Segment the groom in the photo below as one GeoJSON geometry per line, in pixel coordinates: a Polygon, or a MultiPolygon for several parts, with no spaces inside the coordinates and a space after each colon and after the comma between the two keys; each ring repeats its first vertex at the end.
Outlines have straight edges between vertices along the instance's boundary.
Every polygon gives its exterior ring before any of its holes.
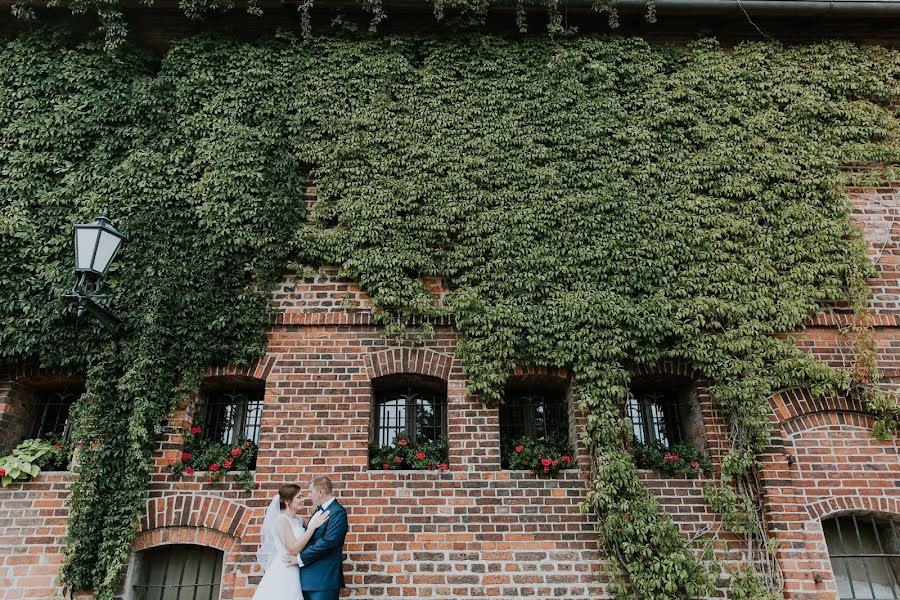
{"type": "Polygon", "coordinates": [[[304,600],[337,600],[341,589],[344,585],[342,546],[348,529],[347,514],[343,506],[334,498],[332,482],[327,476],[317,475],[312,478],[308,491],[308,497],[318,509],[329,512],[328,521],[314,532],[309,542],[297,557],[300,568],[300,581],[304,600]]]}

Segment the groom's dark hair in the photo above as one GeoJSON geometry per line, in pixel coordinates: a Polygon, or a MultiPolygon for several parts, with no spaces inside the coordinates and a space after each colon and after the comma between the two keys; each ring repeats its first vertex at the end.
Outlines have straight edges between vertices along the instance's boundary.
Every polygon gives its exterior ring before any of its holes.
{"type": "Polygon", "coordinates": [[[328,494],[333,494],[333,486],[331,480],[327,476],[323,475],[315,475],[311,481],[311,485],[320,490],[328,494]]]}

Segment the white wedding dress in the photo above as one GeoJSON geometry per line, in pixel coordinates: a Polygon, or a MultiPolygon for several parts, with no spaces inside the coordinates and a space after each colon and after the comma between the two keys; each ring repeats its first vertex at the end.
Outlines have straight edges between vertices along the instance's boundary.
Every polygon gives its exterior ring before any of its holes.
{"type": "Polygon", "coordinates": [[[253,600],[302,600],[302,595],[299,576],[299,566],[288,562],[289,556],[280,533],[282,519],[289,523],[295,538],[301,537],[304,533],[304,528],[298,519],[293,519],[283,514],[279,514],[268,535],[271,552],[271,558],[267,557],[268,565],[264,566],[265,573],[253,596],[253,600]]]}

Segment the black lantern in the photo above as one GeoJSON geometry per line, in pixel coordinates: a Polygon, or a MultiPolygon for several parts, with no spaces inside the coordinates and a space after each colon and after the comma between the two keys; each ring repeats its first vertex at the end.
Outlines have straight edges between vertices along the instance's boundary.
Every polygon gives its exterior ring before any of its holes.
{"type": "Polygon", "coordinates": [[[76,282],[70,294],[64,295],[75,299],[78,304],[78,316],[80,317],[86,309],[92,313],[110,333],[115,333],[120,320],[94,302],[94,298],[100,297],[101,283],[103,277],[125,238],[124,234],[115,229],[105,213],[92,223],[84,224],[76,224],[74,228],[75,268],[76,282]]]}

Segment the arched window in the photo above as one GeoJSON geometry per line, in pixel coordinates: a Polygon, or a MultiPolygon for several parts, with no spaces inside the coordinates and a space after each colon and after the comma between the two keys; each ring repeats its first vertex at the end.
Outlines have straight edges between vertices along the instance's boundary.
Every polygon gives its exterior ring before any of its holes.
{"type": "Polygon", "coordinates": [[[131,600],[217,600],[220,595],[223,553],[215,548],[192,545],[168,545],[138,552],[135,556],[131,576],[131,600]]]}
{"type": "Polygon", "coordinates": [[[639,444],[669,447],[688,441],[689,423],[697,417],[691,414],[692,406],[690,399],[690,379],[660,376],[636,378],[630,387],[626,410],[631,421],[634,440],[639,444]]]}
{"type": "Polygon", "coordinates": [[[503,401],[499,410],[501,439],[513,439],[521,437],[527,437],[537,440],[553,438],[569,439],[568,409],[565,397],[565,390],[562,386],[514,384],[506,387],[503,401]]]}
{"type": "Polygon", "coordinates": [[[571,444],[572,435],[570,431],[569,406],[567,395],[568,382],[564,378],[541,375],[528,374],[511,378],[504,389],[503,400],[499,407],[501,467],[505,469],[542,469],[542,459],[554,460],[554,468],[574,468],[574,449],[571,444]]]}
{"type": "Polygon", "coordinates": [[[871,515],[844,515],[823,520],[822,525],[840,600],[900,600],[900,517],[888,518],[877,518],[871,515]]]}
{"type": "Polygon", "coordinates": [[[230,446],[242,445],[248,439],[254,446],[258,446],[260,437],[264,390],[264,385],[262,381],[246,378],[222,378],[207,381],[202,391],[195,424],[200,427],[202,439],[230,446]]]}
{"type": "Polygon", "coordinates": [[[30,437],[60,441],[68,440],[71,428],[70,419],[70,411],[73,404],[84,392],[84,385],[79,382],[49,386],[35,389],[33,393],[33,405],[32,412],[33,418],[31,426],[30,437]]]}
{"type": "Polygon", "coordinates": [[[399,436],[413,443],[436,443],[447,435],[447,422],[446,403],[447,399],[446,382],[438,378],[420,375],[403,374],[383,377],[373,380],[374,402],[372,442],[379,446],[391,445],[399,436]]]}

